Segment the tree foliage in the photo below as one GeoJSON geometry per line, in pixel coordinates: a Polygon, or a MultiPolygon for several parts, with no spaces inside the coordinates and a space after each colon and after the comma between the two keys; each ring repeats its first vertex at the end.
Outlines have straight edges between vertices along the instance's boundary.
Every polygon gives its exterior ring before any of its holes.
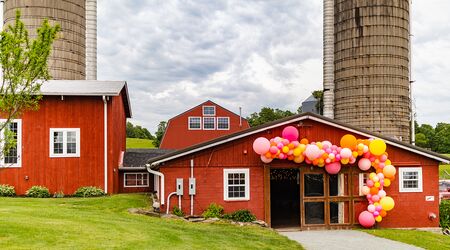
{"type": "Polygon", "coordinates": [[[159,148],[160,145],[164,134],[167,126],[167,122],[165,121],[161,121],[158,125],[157,131],[155,133],[155,139],[153,141],[154,146],[159,148]]]}
{"type": "Polygon", "coordinates": [[[323,99],[323,90],[317,90],[312,92],[313,97],[316,98],[317,102],[316,105],[316,109],[319,113],[321,116],[323,113],[323,106],[324,108],[323,99]]]}
{"type": "Polygon", "coordinates": [[[127,122],[126,128],[126,132],[127,138],[133,138],[146,139],[153,140],[154,138],[154,137],[147,129],[142,127],[138,125],[134,126],[131,122],[127,122]]]}
{"type": "Polygon", "coordinates": [[[415,125],[416,137],[416,145],[421,147],[426,148],[439,153],[450,153],[450,123],[438,123],[434,129],[430,124],[425,124],[419,125],[416,121],[415,125]]]}
{"type": "Polygon", "coordinates": [[[267,107],[263,107],[260,112],[256,112],[251,114],[247,119],[251,127],[260,125],[268,122],[277,120],[285,117],[294,115],[295,113],[292,112],[288,110],[285,110],[275,109],[267,107]]]}

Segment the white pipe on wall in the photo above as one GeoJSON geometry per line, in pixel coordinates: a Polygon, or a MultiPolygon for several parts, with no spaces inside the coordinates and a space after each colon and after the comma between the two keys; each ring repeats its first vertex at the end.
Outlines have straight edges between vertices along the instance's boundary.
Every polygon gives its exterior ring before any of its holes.
{"type": "MultiPolygon", "coordinates": [[[[195,160],[191,159],[190,164],[190,178],[194,178],[193,172],[194,168],[194,161],[195,160]]],[[[190,215],[192,216],[194,212],[193,203],[193,196],[195,195],[190,195],[190,215]]]]}
{"type": "Polygon", "coordinates": [[[160,177],[161,179],[160,183],[161,185],[161,190],[160,194],[158,194],[161,201],[161,205],[163,205],[165,204],[164,200],[165,194],[165,181],[164,174],[160,172],[150,169],[150,165],[148,164],[146,164],[147,171],[150,173],[160,177]]]}
{"type": "Polygon", "coordinates": [[[106,96],[102,96],[102,99],[104,103],[104,192],[107,193],[108,193],[108,123],[107,104],[107,100],[106,96]]]}

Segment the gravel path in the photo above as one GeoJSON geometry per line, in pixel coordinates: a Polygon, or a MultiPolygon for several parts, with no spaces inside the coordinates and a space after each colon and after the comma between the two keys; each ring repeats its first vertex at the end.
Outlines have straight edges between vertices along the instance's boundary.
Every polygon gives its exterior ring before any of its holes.
{"type": "Polygon", "coordinates": [[[423,249],[414,246],[399,242],[377,237],[363,232],[351,230],[329,230],[325,231],[310,231],[278,232],[281,234],[287,236],[287,237],[300,243],[305,248],[309,250],[324,250],[328,249],[337,250],[363,250],[376,250],[385,249],[396,250],[423,249]]]}

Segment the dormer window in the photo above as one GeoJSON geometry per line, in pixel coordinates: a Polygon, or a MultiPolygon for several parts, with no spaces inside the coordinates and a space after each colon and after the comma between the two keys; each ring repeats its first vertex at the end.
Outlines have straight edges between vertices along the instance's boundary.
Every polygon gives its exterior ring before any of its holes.
{"type": "Polygon", "coordinates": [[[201,107],[203,108],[203,116],[215,116],[216,114],[215,106],[205,106],[201,107]]]}

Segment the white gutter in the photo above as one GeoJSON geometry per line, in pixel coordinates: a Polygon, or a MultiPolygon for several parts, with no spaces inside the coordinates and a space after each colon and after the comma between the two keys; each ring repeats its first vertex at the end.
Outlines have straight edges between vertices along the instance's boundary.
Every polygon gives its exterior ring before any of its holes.
{"type": "Polygon", "coordinates": [[[108,120],[107,109],[107,100],[106,96],[102,96],[102,97],[104,104],[104,192],[107,193],[108,193],[108,129],[107,124],[108,120]]]}
{"type": "MultiPolygon", "coordinates": [[[[194,168],[194,161],[195,160],[191,159],[190,164],[190,177],[191,179],[194,178],[193,172],[194,168]]],[[[190,213],[192,217],[193,213],[193,209],[194,211],[193,204],[194,206],[193,201],[193,196],[195,195],[190,195],[190,213]]]]}
{"type": "Polygon", "coordinates": [[[161,183],[160,181],[161,187],[161,191],[159,195],[161,201],[161,205],[162,205],[166,204],[164,202],[165,193],[164,191],[165,189],[164,174],[160,172],[150,169],[150,165],[148,164],[146,164],[147,171],[152,174],[159,176],[161,179],[161,183]]]}

